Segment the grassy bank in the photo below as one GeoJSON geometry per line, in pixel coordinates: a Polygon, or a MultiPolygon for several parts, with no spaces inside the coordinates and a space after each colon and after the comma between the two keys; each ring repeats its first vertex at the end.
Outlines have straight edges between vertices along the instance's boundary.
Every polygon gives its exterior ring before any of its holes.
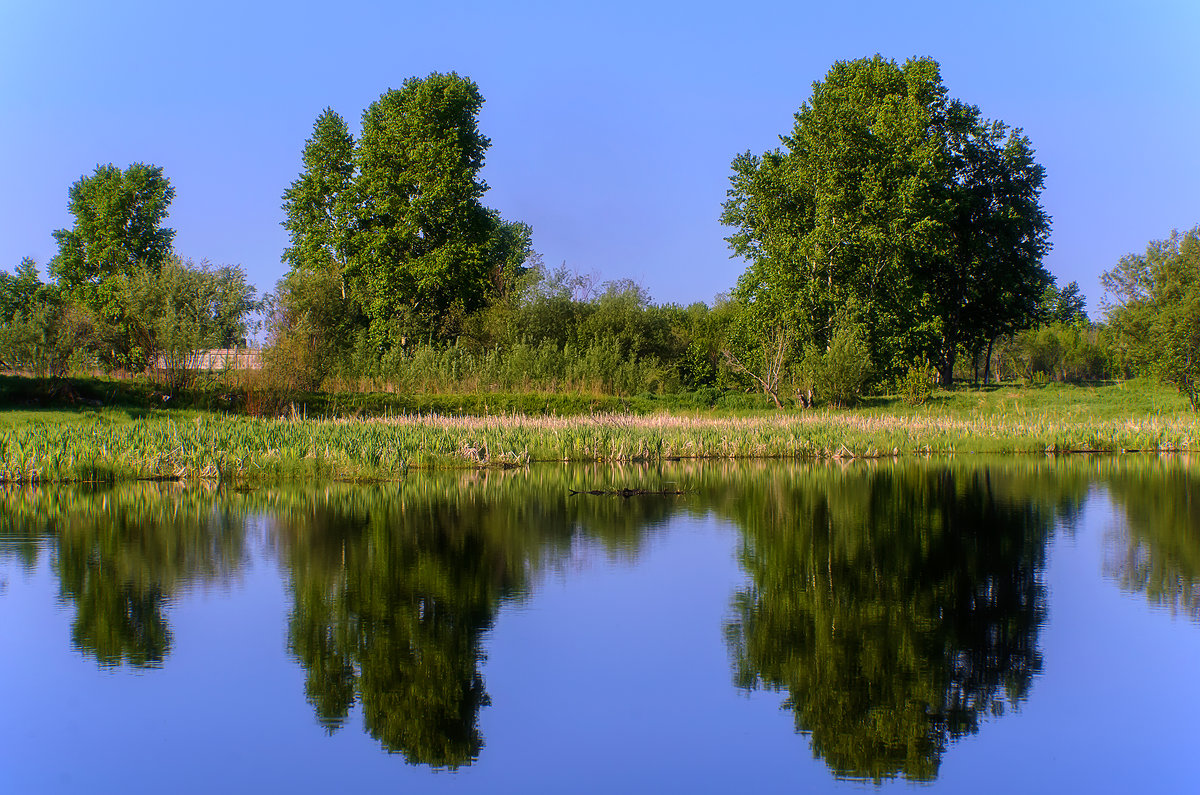
{"type": "Polygon", "coordinates": [[[798,411],[714,410],[649,413],[611,412],[564,416],[498,412],[482,416],[435,414],[395,414],[317,417],[301,412],[282,418],[257,418],[211,411],[99,408],[0,411],[0,480],[7,482],[109,481],[142,478],[271,481],[306,479],[391,479],[411,468],[503,466],[542,461],[651,461],[677,459],[889,457],[930,454],[1158,451],[1200,450],[1200,418],[1178,394],[1150,383],[1130,382],[1097,386],[1011,387],[939,394],[926,406],[912,407],[891,399],[877,399],[859,409],[798,411]]]}

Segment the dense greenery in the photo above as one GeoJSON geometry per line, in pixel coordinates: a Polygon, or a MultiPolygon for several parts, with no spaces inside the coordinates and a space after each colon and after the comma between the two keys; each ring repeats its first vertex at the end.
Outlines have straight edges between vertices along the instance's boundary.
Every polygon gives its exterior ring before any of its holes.
{"type": "Polygon", "coordinates": [[[1123,368],[1136,374],[1152,374],[1175,386],[1189,398],[1193,407],[1200,410],[1200,230],[1199,226],[1182,235],[1175,232],[1167,239],[1150,243],[1144,255],[1129,255],[1103,277],[1114,304],[1108,308],[1114,341],[1114,352],[1123,368]]]}
{"type": "Polygon", "coordinates": [[[836,63],[798,112],[792,134],[782,138],[787,150],[737,157],[722,221],[735,229],[729,239],[733,252],[751,261],[735,292],[761,326],[763,338],[778,349],[831,348],[852,329],[860,335],[878,373],[893,376],[915,360],[933,362],[944,385],[951,384],[958,349],[971,349],[1028,324],[1049,278],[1040,261],[1048,246],[1049,220],[1038,202],[1044,171],[1033,161],[1032,146],[1020,132],[983,118],[978,109],[948,97],[935,61],[915,58],[901,66],[879,57],[836,63]]]}
{"type": "MultiPolygon", "coordinates": [[[[948,94],[937,63],[927,58],[898,63],[878,57],[835,63],[799,110],[782,149],[736,157],[722,220],[731,227],[730,248],[749,265],[729,295],[689,306],[655,303],[641,286],[624,278],[606,282],[542,262],[526,224],[504,220],[481,202],[488,187],[480,175],[490,142],[477,125],[483,97],[475,82],[453,73],[410,78],[365,109],[357,137],[334,109],[324,109],[303,147],[301,174],[283,193],[287,273],[263,303],[267,341],[262,372],[227,378],[224,405],[251,413],[275,413],[319,391],[471,396],[512,407],[505,394],[561,395],[568,401],[675,395],[686,405],[717,406],[752,392],[777,407],[847,407],[889,393],[917,406],[929,399],[934,383],[1085,382],[1132,376],[1155,376],[1199,402],[1200,299],[1197,230],[1151,244],[1144,256],[1127,256],[1104,279],[1112,301],[1104,324],[1089,320],[1077,282],[1060,287],[1042,266],[1050,225],[1039,199],[1045,175],[1026,136],[948,94]]],[[[125,169],[103,164],[68,190],[73,227],[53,232],[60,248],[44,284],[32,259],[0,275],[0,369],[58,379],[70,373],[155,373],[175,395],[191,385],[199,351],[245,345],[259,304],[240,267],[197,265],[170,250],[175,231],[164,226],[174,190],[159,167],[136,163],[125,169]]]]}
{"type": "Polygon", "coordinates": [[[138,163],[123,171],[111,165],[97,167],[94,175],[81,177],[69,190],[69,208],[76,225],[54,232],[60,252],[48,265],[52,281],[43,284],[34,261],[26,257],[13,274],[0,273],[0,368],[58,378],[70,371],[161,371],[171,388],[179,388],[192,376],[194,355],[206,349],[246,345],[250,315],[256,309],[255,292],[239,266],[216,267],[183,259],[170,250],[175,231],[163,226],[174,191],[161,168],[138,163]]]}
{"type": "Polygon", "coordinates": [[[490,141],[478,131],[476,118],[484,100],[476,84],[455,74],[437,74],[406,80],[401,89],[387,91],[363,113],[361,136],[356,143],[343,120],[329,108],[319,117],[303,153],[304,171],[284,194],[285,225],[292,240],[284,258],[292,267],[280,285],[281,313],[277,330],[285,344],[301,345],[315,357],[348,352],[354,345],[377,354],[403,348],[413,340],[451,340],[460,332],[465,317],[502,298],[514,286],[530,247],[530,231],[525,225],[506,222],[479,202],[488,186],[478,176],[490,141]]]}

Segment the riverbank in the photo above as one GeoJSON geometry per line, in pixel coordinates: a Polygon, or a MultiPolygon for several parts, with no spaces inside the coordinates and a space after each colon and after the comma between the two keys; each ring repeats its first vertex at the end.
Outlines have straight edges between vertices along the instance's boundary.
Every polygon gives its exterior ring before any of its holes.
{"type": "Polygon", "coordinates": [[[715,410],[642,414],[615,412],[563,416],[500,412],[485,415],[407,414],[314,417],[299,411],[284,417],[261,418],[214,411],[111,408],[0,411],[0,483],[99,482],[141,479],[194,479],[246,482],[397,479],[410,469],[524,465],[540,461],[639,462],[679,459],[789,458],[873,458],[976,453],[1165,452],[1200,450],[1200,418],[1177,393],[1143,381],[1091,386],[1010,387],[942,393],[920,408],[883,398],[853,410],[822,409],[805,411],[715,410]]]}

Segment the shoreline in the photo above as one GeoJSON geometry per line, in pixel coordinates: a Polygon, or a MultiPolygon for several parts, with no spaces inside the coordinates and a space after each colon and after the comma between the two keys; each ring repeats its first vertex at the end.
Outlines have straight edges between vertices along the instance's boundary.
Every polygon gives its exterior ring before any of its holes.
{"type": "Polygon", "coordinates": [[[739,416],[687,413],[575,415],[566,417],[505,414],[482,416],[413,415],[361,418],[259,418],[198,411],[157,412],[137,417],[112,409],[11,417],[0,429],[0,484],[106,483],[141,480],[276,483],[307,481],[385,482],[398,480],[411,470],[513,468],[548,462],[634,464],[695,460],[867,460],[962,455],[1106,455],[1195,452],[1200,449],[1200,414],[1135,414],[1084,421],[1064,414],[1044,416],[1021,412],[970,412],[920,408],[909,411],[870,409],[844,410],[827,409],[739,416]]]}

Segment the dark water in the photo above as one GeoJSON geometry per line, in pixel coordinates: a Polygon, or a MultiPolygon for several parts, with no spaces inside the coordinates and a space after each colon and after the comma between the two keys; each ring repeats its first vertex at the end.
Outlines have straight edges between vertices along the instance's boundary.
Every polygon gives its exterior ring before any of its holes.
{"type": "Polygon", "coordinates": [[[324,791],[645,792],[814,791],[930,786],[953,792],[1194,791],[1200,686],[1200,465],[1182,458],[931,460],[875,464],[683,464],[649,468],[558,468],[413,476],[401,484],[225,491],[146,485],[110,488],[0,491],[0,793],[324,791]],[[684,495],[571,495],[572,488],[683,488],[684,495]]]}

